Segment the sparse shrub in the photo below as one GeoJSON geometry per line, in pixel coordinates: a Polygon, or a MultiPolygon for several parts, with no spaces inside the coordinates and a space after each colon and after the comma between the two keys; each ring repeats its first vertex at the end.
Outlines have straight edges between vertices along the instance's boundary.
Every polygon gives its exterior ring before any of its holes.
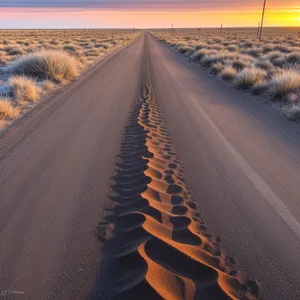
{"type": "Polygon", "coordinates": [[[66,51],[72,53],[76,52],[77,50],[76,46],[68,44],[69,45],[66,45],[62,48],[66,51]]]}
{"type": "Polygon", "coordinates": [[[253,57],[259,57],[259,56],[261,53],[261,49],[259,48],[251,48],[247,49],[241,50],[241,53],[249,55],[253,57]]]}
{"type": "Polygon", "coordinates": [[[268,60],[258,60],[255,62],[255,66],[259,68],[263,69],[267,71],[270,71],[273,67],[274,69],[274,65],[268,60]]]}
{"type": "Polygon", "coordinates": [[[95,57],[99,56],[99,52],[98,52],[95,50],[87,50],[89,51],[85,51],[84,54],[85,56],[90,57],[95,57]]]}
{"type": "Polygon", "coordinates": [[[237,73],[236,69],[232,66],[225,66],[223,70],[222,70],[220,74],[222,79],[229,81],[233,80],[237,73]]]}
{"type": "Polygon", "coordinates": [[[48,42],[50,43],[48,44],[54,45],[58,45],[61,43],[57,40],[52,40],[48,42]]]}
{"type": "Polygon", "coordinates": [[[271,52],[265,56],[265,58],[271,60],[269,61],[274,62],[274,60],[275,60],[282,57],[283,55],[282,53],[278,51],[273,51],[275,52],[271,52]]]}
{"type": "Polygon", "coordinates": [[[288,117],[289,120],[294,121],[300,121],[300,104],[291,104],[291,105],[284,106],[282,110],[284,114],[288,117]]]}
{"type": "Polygon", "coordinates": [[[300,64],[300,52],[293,52],[289,54],[288,54],[287,58],[287,62],[290,63],[296,63],[300,64]]]}
{"type": "Polygon", "coordinates": [[[181,46],[177,48],[177,50],[178,52],[183,54],[192,52],[193,50],[193,48],[189,46],[181,46]]]}
{"type": "Polygon", "coordinates": [[[0,97],[0,121],[2,121],[8,119],[13,119],[18,117],[20,112],[18,108],[14,107],[10,99],[6,98],[0,97]]]}
{"type": "Polygon", "coordinates": [[[238,46],[236,45],[229,45],[229,47],[228,45],[226,49],[231,52],[237,52],[238,50],[238,46]]]}
{"type": "Polygon", "coordinates": [[[247,61],[244,61],[237,59],[232,61],[232,65],[236,70],[240,71],[247,67],[248,63],[247,61]]]}
{"type": "Polygon", "coordinates": [[[190,58],[194,61],[199,61],[204,57],[210,53],[211,52],[207,49],[201,49],[203,50],[199,50],[193,53],[190,58]]]}
{"type": "Polygon", "coordinates": [[[15,98],[19,101],[28,101],[37,102],[39,98],[39,89],[36,85],[34,80],[25,76],[16,76],[9,78],[8,85],[8,86],[12,93],[15,98]]]}
{"type": "Polygon", "coordinates": [[[261,94],[267,90],[268,86],[266,82],[267,81],[262,80],[262,81],[255,83],[251,88],[251,93],[255,95],[257,95],[261,94]]]}
{"type": "Polygon", "coordinates": [[[282,57],[279,57],[273,60],[273,63],[275,66],[282,67],[285,65],[286,65],[287,61],[285,56],[280,56],[282,57]]]}
{"type": "Polygon", "coordinates": [[[48,80],[46,80],[42,82],[42,88],[44,91],[48,91],[52,90],[55,86],[56,85],[52,82],[54,81],[48,80]]]}
{"type": "Polygon", "coordinates": [[[7,54],[11,56],[16,55],[22,55],[23,53],[23,52],[20,48],[12,47],[6,47],[5,50],[7,53],[7,54]]]}
{"type": "Polygon", "coordinates": [[[5,66],[7,61],[7,59],[2,53],[0,56],[0,66],[5,66]]]}
{"type": "Polygon", "coordinates": [[[273,50],[275,45],[270,43],[269,44],[265,44],[263,47],[263,51],[264,53],[269,52],[273,50]]]}
{"type": "Polygon", "coordinates": [[[206,48],[207,46],[207,44],[203,42],[198,42],[195,46],[195,48],[197,51],[203,48],[206,48]]]}
{"type": "Polygon", "coordinates": [[[212,72],[217,73],[221,72],[224,67],[222,63],[220,62],[215,63],[213,64],[211,70],[212,68],[212,72]]]}
{"type": "Polygon", "coordinates": [[[290,93],[297,91],[300,87],[300,75],[299,70],[291,68],[285,68],[287,69],[282,69],[277,72],[273,75],[271,80],[269,84],[269,90],[268,92],[271,99],[282,98],[286,96],[290,93]]]}
{"type": "Polygon", "coordinates": [[[79,75],[79,71],[80,65],[77,59],[73,57],[66,52],[57,50],[46,50],[36,53],[30,54],[21,58],[16,61],[13,68],[13,72],[16,74],[22,74],[30,76],[35,77],[42,80],[48,79],[57,82],[68,81],[74,79],[79,75]]]}
{"type": "Polygon", "coordinates": [[[234,86],[240,89],[247,89],[251,87],[255,84],[259,82],[265,78],[266,74],[266,72],[265,71],[258,68],[252,67],[247,67],[236,75],[234,82],[234,86]]]}
{"type": "Polygon", "coordinates": [[[100,43],[98,44],[97,44],[93,47],[99,48],[103,48],[107,50],[109,48],[109,44],[107,43],[100,43]]]}

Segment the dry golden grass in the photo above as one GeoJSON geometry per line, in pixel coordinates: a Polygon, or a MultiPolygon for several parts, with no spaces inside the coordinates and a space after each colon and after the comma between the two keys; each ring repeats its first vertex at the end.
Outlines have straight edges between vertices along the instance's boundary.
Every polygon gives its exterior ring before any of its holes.
{"type": "Polygon", "coordinates": [[[72,80],[78,77],[80,73],[81,65],[77,59],[66,52],[61,50],[45,50],[26,55],[20,58],[15,61],[13,68],[13,73],[18,74],[22,74],[34,77],[40,80],[51,80],[55,82],[59,83],[72,80]]]}
{"type": "Polygon", "coordinates": [[[40,97],[70,81],[75,79],[86,69],[91,65],[96,63],[106,55],[117,49],[127,45],[139,36],[140,32],[131,30],[102,30],[87,29],[83,30],[0,30],[0,74],[2,82],[0,81],[1,90],[12,95],[15,101],[1,99],[1,124],[11,113],[11,117],[17,117],[19,113],[19,108],[15,108],[13,104],[22,102],[21,109],[28,107],[28,100],[32,104],[38,101],[40,97]]]}
{"type": "MultiPolygon", "coordinates": [[[[258,42],[256,29],[230,28],[232,29],[223,29],[221,34],[219,29],[176,29],[172,34],[171,30],[153,30],[152,33],[160,40],[179,53],[184,53],[189,59],[206,67],[210,68],[212,72],[218,74],[223,79],[227,81],[232,81],[234,87],[241,89],[249,89],[254,94],[260,94],[268,99],[277,100],[284,100],[287,105],[287,111],[294,116],[298,114],[300,104],[296,103],[290,104],[288,94],[300,91],[300,39],[299,28],[264,28],[264,40],[260,43],[258,42]]],[[[300,103],[300,99],[296,100],[300,103]]]]}
{"type": "Polygon", "coordinates": [[[229,65],[230,66],[225,66],[225,67],[220,69],[220,74],[222,79],[230,81],[233,80],[236,75],[237,71],[235,68],[229,65]]]}
{"type": "Polygon", "coordinates": [[[234,79],[234,86],[240,89],[247,89],[262,81],[266,76],[267,75],[266,71],[259,68],[252,67],[248,67],[244,69],[237,73],[234,79]]]}
{"type": "Polygon", "coordinates": [[[300,73],[298,69],[288,68],[284,69],[282,69],[275,73],[274,74],[269,84],[269,93],[271,98],[273,99],[285,97],[287,95],[292,92],[297,92],[300,88],[300,73]]]}
{"type": "Polygon", "coordinates": [[[18,102],[23,101],[28,101],[37,102],[39,99],[39,92],[40,94],[39,88],[34,80],[25,76],[12,76],[14,77],[10,77],[8,83],[8,87],[18,102]]]}
{"type": "Polygon", "coordinates": [[[0,121],[2,121],[2,125],[6,119],[14,119],[18,117],[20,113],[19,109],[18,108],[13,106],[12,101],[11,101],[7,98],[0,97],[0,121]]]}

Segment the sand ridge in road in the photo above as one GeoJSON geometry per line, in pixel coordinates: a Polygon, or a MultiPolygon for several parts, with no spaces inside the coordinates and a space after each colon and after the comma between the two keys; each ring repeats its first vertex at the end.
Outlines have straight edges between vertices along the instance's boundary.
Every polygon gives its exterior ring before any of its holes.
{"type": "Polygon", "coordinates": [[[149,60],[146,52],[144,60],[145,64],[142,74],[139,95],[133,106],[130,118],[125,129],[120,155],[121,161],[118,167],[114,189],[117,194],[113,199],[117,204],[113,210],[114,214],[110,220],[110,225],[105,219],[100,226],[103,235],[104,227],[114,228],[112,237],[106,242],[107,252],[114,261],[114,299],[249,299],[256,299],[258,287],[255,281],[242,282],[233,266],[234,261],[221,252],[218,245],[218,240],[208,234],[184,181],[181,165],[172,147],[172,142],[167,130],[158,104],[154,98],[151,81],[149,60]]]}

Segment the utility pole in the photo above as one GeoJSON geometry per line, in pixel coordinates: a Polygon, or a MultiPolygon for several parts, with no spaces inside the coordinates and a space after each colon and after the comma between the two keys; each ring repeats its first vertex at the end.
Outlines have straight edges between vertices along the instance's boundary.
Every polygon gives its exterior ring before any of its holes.
{"type": "Polygon", "coordinates": [[[258,23],[257,34],[257,39],[259,37],[260,27],[260,22],[258,23]]]}
{"type": "Polygon", "coordinates": [[[261,42],[262,36],[263,27],[264,21],[265,12],[266,4],[266,0],[264,0],[263,8],[262,12],[261,25],[260,31],[259,34],[259,43],[261,42]]]}

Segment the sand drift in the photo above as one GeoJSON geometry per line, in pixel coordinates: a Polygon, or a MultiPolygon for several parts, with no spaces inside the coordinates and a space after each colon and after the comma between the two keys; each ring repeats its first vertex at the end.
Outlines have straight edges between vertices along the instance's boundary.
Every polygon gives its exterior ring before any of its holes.
{"type": "Polygon", "coordinates": [[[150,63],[146,52],[145,56],[138,96],[132,108],[130,117],[125,130],[121,146],[120,161],[115,179],[116,183],[113,188],[118,195],[112,199],[118,204],[113,210],[114,214],[110,223],[104,220],[99,228],[106,224],[107,228],[113,228],[113,235],[107,242],[107,252],[114,262],[114,299],[249,299],[256,299],[258,288],[256,282],[249,280],[243,281],[239,279],[238,272],[233,268],[234,260],[221,253],[218,243],[219,239],[208,233],[195,204],[192,200],[183,176],[183,171],[179,160],[172,147],[172,141],[164,123],[164,119],[153,93],[150,63]]]}

